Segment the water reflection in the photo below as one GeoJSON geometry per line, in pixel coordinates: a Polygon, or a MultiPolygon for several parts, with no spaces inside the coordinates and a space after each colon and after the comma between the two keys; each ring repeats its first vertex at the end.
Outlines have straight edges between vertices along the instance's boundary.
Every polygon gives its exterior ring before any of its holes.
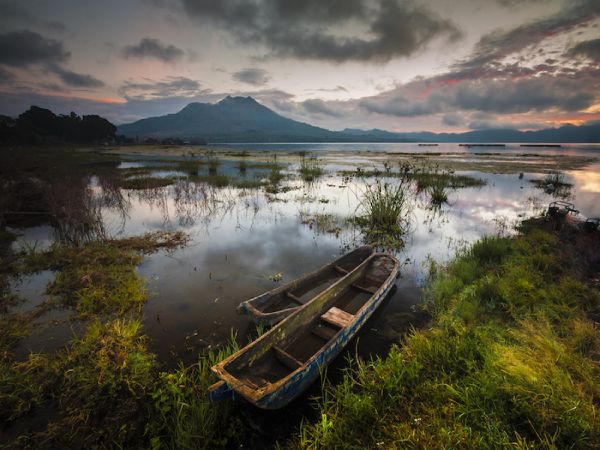
{"type": "MultiPolygon", "coordinates": [[[[196,360],[198,352],[223,344],[234,327],[241,343],[255,329],[248,319],[235,313],[237,303],[277,286],[268,275],[283,272],[283,283],[315,269],[362,242],[363,234],[346,220],[360,212],[360,195],[373,179],[344,179],[336,175],[339,162],[324,167],[326,174],[306,184],[298,177],[281,181],[277,193],[267,193],[262,189],[219,188],[184,178],[170,186],[145,190],[120,190],[118,173],[99,170],[79,176],[66,176],[46,182],[48,211],[56,218],[57,240],[78,243],[93,238],[130,236],[160,229],[184,229],[193,237],[189,246],[171,253],[161,252],[148,256],[138,270],[147,279],[150,298],[144,312],[145,330],[162,363],[173,366],[181,359],[189,363],[196,360]]],[[[427,273],[425,265],[429,257],[443,262],[451,258],[459,248],[484,234],[510,230],[512,224],[544,208],[553,198],[527,181],[545,174],[527,173],[494,174],[472,171],[456,173],[485,179],[485,186],[445,190],[447,200],[433,206],[426,192],[416,195],[411,218],[412,228],[403,248],[396,252],[403,266],[397,289],[360,334],[358,350],[369,354],[383,352],[416,317],[411,307],[417,302],[427,273]]],[[[573,184],[574,201],[585,216],[600,215],[598,165],[587,169],[566,172],[566,179],[573,184]]],[[[228,161],[217,166],[218,173],[251,176],[251,163],[242,172],[237,162],[228,161]]],[[[24,228],[20,243],[38,240],[48,233],[48,228],[24,228]]],[[[267,178],[270,172],[260,169],[267,178]]]]}

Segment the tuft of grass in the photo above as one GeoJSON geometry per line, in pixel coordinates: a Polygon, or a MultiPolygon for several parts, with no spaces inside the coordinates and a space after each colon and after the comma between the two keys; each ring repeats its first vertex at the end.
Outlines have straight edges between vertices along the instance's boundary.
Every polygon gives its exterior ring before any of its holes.
{"type": "Polygon", "coordinates": [[[325,173],[323,169],[316,158],[304,158],[303,156],[300,166],[298,170],[300,174],[302,179],[306,182],[311,182],[319,178],[325,173]]]}
{"type": "Polygon", "coordinates": [[[325,385],[319,402],[320,420],[302,426],[294,444],[304,448],[513,448],[594,448],[600,445],[600,418],[596,401],[600,392],[600,369],[597,363],[600,346],[596,327],[591,318],[600,309],[600,294],[577,278],[581,273],[575,249],[569,248],[570,242],[534,228],[523,228],[521,234],[513,238],[487,237],[460,254],[445,268],[436,267],[427,294],[426,310],[433,316],[429,328],[413,332],[384,359],[355,363],[338,386],[325,385]]]}
{"type": "Polygon", "coordinates": [[[379,247],[399,247],[403,245],[402,236],[407,233],[410,222],[409,216],[412,210],[409,191],[405,182],[394,185],[381,183],[378,179],[373,185],[367,186],[361,201],[361,206],[365,214],[358,217],[354,220],[362,229],[368,242],[379,247]]]}
{"type": "Polygon", "coordinates": [[[149,177],[141,177],[125,179],[121,181],[121,188],[129,190],[139,190],[154,189],[168,186],[173,184],[176,181],[172,178],[168,178],[154,177],[147,176],[149,177]]]}
{"type": "Polygon", "coordinates": [[[540,189],[547,194],[556,198],[569,199],[572,195],[572,184],[567,182],[564,174],[557,171],[550,171],[542,180],[529,180],[539,189],[540,189]]]}
{"type": "Polygon", "coordinates": [[[207,397],[207,388],[219,379],[209,370],[213,365],[239,350],[234,333],[232,333],[229,343],[216,352],[212,351],[199,359],[198,363],[187,367],[181,366],[173,372],[162,372],[153,386],[150,420],[146,428],[151,448],[195,449],[200,448],[221,448],[238,446],[243,442],[247,442],[248,429],[237,414],[234,402],[211,403],[207,397]]]}
{"type": "Polygon", "coordinates": [[[221,163],[217,158],[210,158],[208,161],[208,169],[209,175],[213,176],[217,175],[217,170],[221,163]]]}

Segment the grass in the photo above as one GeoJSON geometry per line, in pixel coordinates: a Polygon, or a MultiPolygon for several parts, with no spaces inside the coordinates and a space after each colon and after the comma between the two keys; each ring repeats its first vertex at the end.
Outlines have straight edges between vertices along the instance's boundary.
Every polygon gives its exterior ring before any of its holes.
{"type": "Polygon", "coordinates": [[[364,232],[366,241],[378,247],[401,247],[403,243],[402,237],[408,230],[412,208],[410,197],[406,182],[393,185],[386,183],[381,183],[379,180],[370,186],[368,184],[361,200],[361,204],[364,214],[354,219],[364,232]]]}
{"type": "Polygon", "coordinates": [[[149,176],[147,177],[141,177],[125,179],[121,181],[121,188],[129,190],[139,190],[154,189],[168,186],[173,184],[176,181],[172,178],[168,178],[154,177],[149,176]]]}
{"type": "Polygon", "coordinates": [[[311,182],[319,178],[325,173],[323,169],[316,158],[302,158],[299,169],[298,170],[302,179],[306,182],[311,182]]]}
{"type": "Polygon", "coordinates": [[[540,180],[530,180],[535,186],[543,191],[547,194],[556,198],[569,199],[572,195],[572,184],[567,182],[564,174],[556,171],[552,171],[540,180]]]}
{"type": "Polygon", "coordinates": [[[14,269],[22,273],[49,270],[58,271],[54,281],[49,284],[46,291],[54,301],[63,306],[72,308],[78,317],[88,317],[98,314],[116,314],[120,315],[132,310],[139,310],[146,301],[146,295],[143,282],[137,274],[136,267],[142,260],[141,254],[150,253],[159,249],[174,249],[184,246],[189,239],[184,233],[154,232],[141,236],[117,240],[95,241],[80,247],[75,247],[55,245],[42,252],[31,251],[21,256],[20,267],[14,269]]]}
{"type": "Polygon", "coordinates": [[[217,174],[215,169],[215,172],[207,175],[199,175],[188,178],[193,182],[200,183],[204,183],[216,187],[220,188],[229,186],[231,181],[226,175],[217,174]]]}
{"type": "Polygon", "coordinates": [[[594,448],[600,445],[600,417],[596,406],[600,391],[600,369],[596,361],[600,350],[598,331],[591,317],[599,311],[599,293],[582,282],[578,254],[566,241],[534,227],[524,230],[515,238],[488,237],[466,250],[444,269],[434,266],[425,306],[433,318],[428,329],[412,332],[383,359],[356,362],[339,385],[325,387],[319,403],[321,421],[302,426],[294,445],[305,448],[594,448]]]}
{"type": "Polygon", "coordinates": [[[151,448],[193,449],[202,448],[227,448],[239,447],[248,441],[249,431],[236,412],[236,407],[233,402],[211,403],[208,399],[206,393],[209,386],[218,380],[209,368],[238,350],[235,335],[232,333],[229,344],[199,359],[198,363],[186,367],[181,365],[176,371],[160,373],[151,395],[152,400],[150,412],[150,420],[147,427],[151,448]]]}

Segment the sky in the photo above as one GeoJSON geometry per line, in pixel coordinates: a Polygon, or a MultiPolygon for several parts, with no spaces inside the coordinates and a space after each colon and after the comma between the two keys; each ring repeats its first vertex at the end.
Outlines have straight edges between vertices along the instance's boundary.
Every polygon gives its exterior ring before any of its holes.
{"type": "Polygon", "coordinates": [[[118,124],[175,112],[192,102],[216,102],[228,95],[250,96],[286,117],[334,130],[347,128],[450,132],[495,128],[536,129],[593,123],[600,121],[600,0],[101,0],[0,0],[0,114],[16,116],[33,105],[49,108],[58,113],[99,114],[118,124]]]}

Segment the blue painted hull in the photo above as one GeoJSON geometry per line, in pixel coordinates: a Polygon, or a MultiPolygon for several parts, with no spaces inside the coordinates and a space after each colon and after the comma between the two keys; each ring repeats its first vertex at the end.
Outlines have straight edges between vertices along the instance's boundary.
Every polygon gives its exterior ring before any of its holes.
{"type": "Polygon", "coordinates": [[[391,277],[385,286],[360,314],[350,325],[339,332],[336,336],[322,352],[318,354],[316,358],[308,363],[304,369],[294,375],[283,385],[277,390],[264,396],[258,400],[253,402],[257,406],[263,409],[278,409],[283,407],[300,395],[319,377],[321,369],[327,366],[331,361],[337,357],[351,339],[357,334],[360,329],[382,302],[393,287],[394,285],[395,277],[391,277]]]}

